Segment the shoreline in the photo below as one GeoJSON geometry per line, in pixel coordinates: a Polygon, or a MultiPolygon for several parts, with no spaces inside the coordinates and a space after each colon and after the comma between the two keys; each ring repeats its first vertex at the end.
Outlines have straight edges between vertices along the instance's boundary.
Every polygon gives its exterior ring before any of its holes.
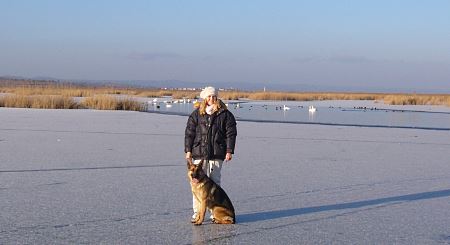
{"type": "MultiPolygon", "coordinates": [[[[434,127],[412,126],[404,126],[388,125],[366,124],[337,123],[315,122],[300,121],[280,120],[268,120],[250,119],[236,118],[236,121],[246,122],[263,123],[279,123],[283,124],[306,125],[320,125],[324,126],[347,127],[375,128],[409,129],[424,130],[439,131],[450,131],[450,127],[434,127]]],[[[20,108],[0,107],[0,110],[12,110],[16,109],[23,110],[57,110],[80,111],[84,110],[89,111],[97,111],[102,112],[109,111],[113,112],[126,111],[124,110],[106,110],[84,109],[47,109],[25,108],[20,108]]],[[[181,113],[177,112],[161,111],[128,111],[131,112],[145,113],[175,116],[186,117],[190,114],[181,113]]],[[[444,114],[450,114],[450,112],[444,112],[422,111],[409,111],[414,112],[444,114]]],[[[379,110],[385,110],[384,108],[379,110]]],[[[406,111],[405,109],[401,111],[406,111]]]]}
{"type": "MultiPolygon", "coordinates": [[[[375,125],[365,124],[367,125],[359,124],[330,123],[312,122],[294,121],[260,120],[236,118],[236,121],[248,122],[263,123],[276,123],[291,124],[308,125],[312,125],[335,126],[353,127],[382,128],[387,128],[410,129],[430,130],[445,131],[450,131],[450,127],[447,128],[433,127],[407,126],[397,126],[379,125],[375,125]]],[[[173,112],[151,111],[146,111],[143,113],[148,113],[165,115],[182,116],[190,116],[182,113],[173,112]]]]}

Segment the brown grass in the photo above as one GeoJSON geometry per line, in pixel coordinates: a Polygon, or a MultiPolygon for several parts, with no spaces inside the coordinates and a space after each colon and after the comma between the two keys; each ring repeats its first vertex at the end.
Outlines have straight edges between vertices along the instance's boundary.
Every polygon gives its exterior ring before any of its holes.
{"type": "Polygon", "coordinates": [[[95,87],[91,88],[85,87],[61,86],[57,85],[51,85],[49,86],[25,86],[13,89],[7,92],[23,95],[58,95],[74,97],[90,97],[98,94],[133,95],[139,93],[135,90],[105,87],[98,87],[100,88],[95,87]]]}
{"type": "Polygon", "coordinates": [[[81,102],[81,105],[86,108],[102,110],[121,110],[142,111],[145,109],[143,104],[130,98],[121,99],[112,96],[104,95],[100,95],[96,96],[87,98],[81,102]]]}
{"type": "Polygon", "coordinates": [[[388,95],[384,97],[384,102],[388,104],[395,105],[445,105],[450,106],[450,95],[388,95]]]}
{"type": "Polygon", "coordinates": [[[152,89],[144,90],[146,89],[142,89],[138,91],[137,90],[136,96],[147,97],[154,97],[173,96],[171,97],[175,99],[190,98],[195,98],[195,95],[199,93],[197,92],[188,92],[173,90],[156,90],[152,89]]]}
{"type": "Polygon", "coordinates": [[[34,95],[30,96],[24,95],[8,95],[0,98],[0,107],[30,108],[45,109],[78,109],[83,108],[87,109],[110,110],[120,110],[143,111],[145,108],[143,104],[130,98],[120,99],[113,96],[104,95],[89,97],[84,100],[80,103],[75,102],[72,97],[57,95],[34,95]]]}
{"type": "Polygon", "coordinates": [[[50,109],[76,109],[80,106],[70,97],[56,95],[58,96],[35,96],[13,95],[7,95],[9,96],[0,97],[0,107],[6,107],[27,108],[50,109]]]}
{"type": "Polygon", "coordinates": [[[327,100],[375,100],[382,101],[387,104],[394,105],[443,105],[450,106],[450,94],[396,94],[374,93],[319,93],[321,92],[313,93],[287,92],[224,92],[220,93],[220,98],[237,100],[242,98],[254,100],[300,101],[327,100]]]}
{"type": "Polygon", "coordinates": [[[379,94],[353,93],[305,93],[283,92],[256,92],[250,94],[248,98],[256,100],[277,100],[298,101],[302,101],[323,100],[375,100],[380,98],[379,94]]]}
{"type": "Polygon", "coordinates": [[[48,81],[39,82],[35,81],[21,81],[23,80],[13,81],[8,80],[6,81],[0,79],[0,93],[11,93],[19,95],[59,95],[73,97],[90,97],[99,94],[131,95],[136,95],[141,93],[144,91],[151,91],[150,89],[144,90],[144,89],[120,87],[108,86],[95,86],[79,85],[68,83],[59,83],[48,81]]]}

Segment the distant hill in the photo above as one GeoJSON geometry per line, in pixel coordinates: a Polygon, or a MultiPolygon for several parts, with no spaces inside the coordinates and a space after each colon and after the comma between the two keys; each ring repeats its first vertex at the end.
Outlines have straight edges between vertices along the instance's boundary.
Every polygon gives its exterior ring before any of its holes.
{"type": "Polygon", "coordinates": [[[29,78],[18,76],[0,76],[0,80],[5,86],[5,81],[13,82],[17,84],[20,80],[22,84],[33,83],[73,83],[85,86],[102,86],[106,85],[113,86],[117,86],[145,88],[195,88],[199,89],[208,86],[213,86],[218,88],[243,90],[252,91],[261,91],[265,89],[268,91],[315,92],[358,92],[381,93],[443,93],[437,89],[403,88],[364,87],[336,86],[323,85],[301,84],[269,82],[261,82],[257,83],[253,82],[198,82],[174,80],[87,80],[65,79],[43,76],[29,78]]]}

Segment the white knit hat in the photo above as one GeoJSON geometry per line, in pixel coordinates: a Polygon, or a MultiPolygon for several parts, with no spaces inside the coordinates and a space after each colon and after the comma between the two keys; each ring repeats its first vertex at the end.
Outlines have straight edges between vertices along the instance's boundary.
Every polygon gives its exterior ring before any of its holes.
{"type": "Polygon", "coordinates": [[[216,96],[218,95],[216,89],[214,87],[208,86],[210,87],[206,87],[201,91],[200,96],[200,98],[205,99],[209,96],[213,95],[216,96]]]}

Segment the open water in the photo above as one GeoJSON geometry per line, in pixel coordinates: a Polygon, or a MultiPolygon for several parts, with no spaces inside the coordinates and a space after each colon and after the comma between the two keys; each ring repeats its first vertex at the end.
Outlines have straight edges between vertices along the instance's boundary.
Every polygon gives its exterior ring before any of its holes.
{"type": "MultiPolygon", "coordinates": [[[[450,108],[427,106],[393,106],[377,103],[373,101],[321,101],[303,102],[281,101],[229,101],[227,104],[229,109],[235,116],[238,121],[277,122],[286,123],[309,124],[341,125],[346,126],[381,127],[412,128],[436,130],[450,130],[450,108]],[[312,105],[317,110],[314,112],[310,112],[308,107],[312,105]],[[290,108],[284,109],[285,106],[290,108]]],[[[193,103],[166,103],[161,100],[157,102],[148,104],[148,112],[167,114],[188,115],[194,110],[193,103]]]]}

